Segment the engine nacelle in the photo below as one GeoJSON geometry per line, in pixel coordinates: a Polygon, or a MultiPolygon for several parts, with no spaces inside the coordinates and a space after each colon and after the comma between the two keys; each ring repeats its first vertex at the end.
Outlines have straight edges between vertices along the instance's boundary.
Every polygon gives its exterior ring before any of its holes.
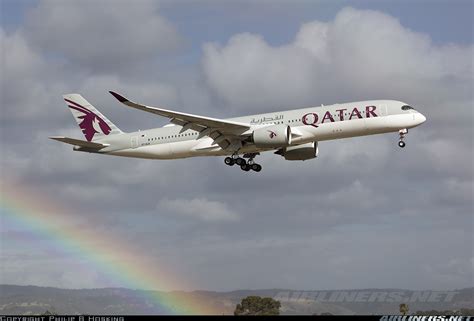
{"type": "Polygon", "coordinates": [[[254,130],[252,137],[254,143],[257,147],[266,148],[284,147],[291,144],[291,127],[286,125],[281,124],[279,125],[274,125],[261,128],[254,130]]]}
{"type": "Polygon", "coordinates": [[[318,142],[310,142],[312,143],[300,144],[302,145],[291,146],[287,147],[279,152],[286,160],[306,160],[316,158],[318,155],[319,150],[318,149],[318,142]]]}

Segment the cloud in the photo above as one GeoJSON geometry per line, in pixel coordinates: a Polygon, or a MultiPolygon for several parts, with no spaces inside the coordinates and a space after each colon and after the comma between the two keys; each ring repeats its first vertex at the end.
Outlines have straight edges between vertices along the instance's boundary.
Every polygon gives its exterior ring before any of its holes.
{"type": "Polygon", "coordinates": [[[400,25],[397,19],[381,12],[345,8],[338,13],[333,21],[327,22],[314,21],[302,25],[293,42],[278,46],[271,46],[260,35],[245,33],[232,36],[225,46],[215,43],[204,44],[202,62],[203,70],[210,88],[228,104],[250,109],[261,108],[287,108],[310,105],[315,105],[319,102],[330,103],[372,98],[412,99],[416,103],[434,101],[422,96],[436,90],[436,103],[440,98],[466,102],[472,98],[469,86],[473,78],[472,56],[473,46],[434,45],[427,35],[414,32],[400,25]]]}
{"type": "Polygon", "coordinates": [[[5,264],[2,264],[0,276],[0,284],[6,284],[27,285],[50,286],[53,284],[58,287],[69,288],[95,288],[101,273],[96,270],[90,268],[90,264],[74,257],[61,257],[62,253],[49,253],[43,250],[42,247],[37,245],[30,246],[35,253],[21,255],[17,255],[13,253],[7,253],[8,259],[4,260],[5,264]],[[36,272],[32,273],[31,268],[33,265],[36,272]]]}
{"type": "Polygon", "coordinates": [[[47,104],[49,101],[44,81],[38,81],[43,78],[48,78],[48,74],[46,73],[47,65],[41,55],[34,51],[29,42],[18,32],[14,32],[8,35],[0,26],[0,40],[2,52],[2,74],[0,81],[1,94],[0,99],[2,106],[2,120],[12,120],[16,118],[26,119],[39,115],[39,110],[35,107],[47,104]]]}
{"type": "Polygon", "coordinates": [[[230,104],[251,108],[266,105],[282,107],[303,99],[297,97],[308,97],[311,93],[311,87],[317,80],[312,67],[313,61],[309,52],[290,46],[273,48],[267,44],[261,36],[246,33],[234,36],[230,39],[226,47],[222,47],[217,44],[208,44],[204,46],[203,66],[205,75],[210,88],[214,90],[216,94],[230,104]],[[280,92],[273,92],[276,88],[280,92]]]}
{"type": "Polygon", "coordinates": [[[158,14],[158,7],[155,1],[141,0],[133,5],[120,1],[107,0],[97,1],[61,1],[47,0],[41,2],[29,12],[26,33],[35,45],[48,53],[61,54],[64,59],[80,65],[90,70],[113,70],[126,69],[141,63],[148,62],[159,54],[173,51],[179,46],[181,39],[174,27],[163,17],[158,14]]]}
{"type": "Polygon", "coordinates": [[[163,209],[179,215],[185,216],[191,218],[196,218],[207,222],[220,221],[233,221],[238,220],[239,216],[224,203],[217,201],[211,201],[204,198],[195,198],[190,200],[184,199],[162,199],[158,205],[158,211],[163,209]]]}

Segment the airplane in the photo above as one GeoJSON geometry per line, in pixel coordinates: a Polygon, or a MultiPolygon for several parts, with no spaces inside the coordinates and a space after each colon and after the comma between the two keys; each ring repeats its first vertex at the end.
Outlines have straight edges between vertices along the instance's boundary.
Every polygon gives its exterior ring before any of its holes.
{"type": "Polygon", "coordinates": [[[373,100],[314,107],[224,119],[213,118],[185,113],[136,103],[115,92],[109,91],[117,100],[126,106],[168,118],[170,122],[163,127],[127,133],[122,131],[79,94],[67,94],[62,96],[87,140],[71,138],[62,136],[52,136],[48,138],[72,145],[75,151],[149,159],[173,159],[203,156],[225,156],[224,163],[230,166],[236,165],[244,171],[260,172],[263,167],[253,159],[262,152],[272,151],[288,160],[307,160],[317,158],[319,151],[318,142],[337,139],[394,132],[398,132],[399,136],[398,146],[402,148],[406,145],[404,139],[409,130],[425,122],[426,117],[404,102],[393,100],[373,100]]]}

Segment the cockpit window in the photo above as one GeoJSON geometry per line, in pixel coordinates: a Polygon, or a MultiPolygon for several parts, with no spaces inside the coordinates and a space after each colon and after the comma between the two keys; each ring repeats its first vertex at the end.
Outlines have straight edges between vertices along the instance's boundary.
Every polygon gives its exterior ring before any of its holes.
{"type": "Polygon", "coordinates": [[[405,105],[400,108],[403,110],[411,110],[409,109],[414,110],[414,108],[410,106],[406,105],[405,105]]]}

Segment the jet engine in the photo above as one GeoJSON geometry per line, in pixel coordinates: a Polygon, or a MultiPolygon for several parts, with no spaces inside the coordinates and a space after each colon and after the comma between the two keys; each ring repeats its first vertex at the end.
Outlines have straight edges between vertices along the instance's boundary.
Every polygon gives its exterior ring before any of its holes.
{"type": "Polygon", "coordinates": [[[273,125],[261,128],[254,130],[252,137],[253,142],[257,147],[266,148],[271,148],[288,146],[291,142],[291,127],[283,124],[273,125]]]}
{"type": "Polygon", "coordinates": [[[300,144],[302,145],[290,146],[279,150],[275,153],[281,155],[287,160],[306,160],[316,158],[318,155],[319,150],[318,149],[318,142],[310,142],[312,143],[300,144]]]}

